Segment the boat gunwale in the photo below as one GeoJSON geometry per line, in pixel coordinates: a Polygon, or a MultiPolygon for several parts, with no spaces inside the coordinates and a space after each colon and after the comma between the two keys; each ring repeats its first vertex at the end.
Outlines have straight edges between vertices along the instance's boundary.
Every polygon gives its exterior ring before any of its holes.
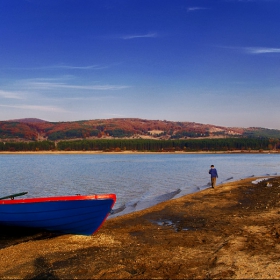
{"type": "Polygon", "coordinates": [[[92,200],[106,200],[110,199],[114,201],[115,204],[116,199],[116,195],[114,194],[94,194],[92,195],[85,195],[65,196],[44,197],[31,198],[3,200],[0,200],[0,205],[15,204],[36,203],[56,202],[71,201],[92,200]]]}

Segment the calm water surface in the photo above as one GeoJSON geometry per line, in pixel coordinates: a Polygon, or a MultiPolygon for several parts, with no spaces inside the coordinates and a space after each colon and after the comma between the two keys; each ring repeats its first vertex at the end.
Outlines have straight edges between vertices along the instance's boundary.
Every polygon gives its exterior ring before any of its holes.
{"type": "Polygon", "coordinates": [[[217,183],[241,179],[252,176],[280,175],[280,154],[152,154],[71,154],[39,155],[1,154],[0,159],[0,197],[14,193],[28,191],[27,197],[66,195],[104,193],[117,193],[116,209],[123,206],[122,214],[128,212],[145,208],[157,202],[201,190],[209,186],[209,176],[208,172],[210,165],[214,164],[218,171],[219,177],[217,183]]]}

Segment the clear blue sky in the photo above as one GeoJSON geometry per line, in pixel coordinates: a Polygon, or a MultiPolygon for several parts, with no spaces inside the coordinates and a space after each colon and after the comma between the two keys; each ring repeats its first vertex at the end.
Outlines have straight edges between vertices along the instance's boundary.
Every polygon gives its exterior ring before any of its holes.
{"type": "Polygon", "coordinates": [[[280,128],[280,0],[0,0],[0,120],[20,118],[39,118],[49,121],[69,121],[111,118],[138,118],[177,121],[188,121],[226,126],[280,128]]]}

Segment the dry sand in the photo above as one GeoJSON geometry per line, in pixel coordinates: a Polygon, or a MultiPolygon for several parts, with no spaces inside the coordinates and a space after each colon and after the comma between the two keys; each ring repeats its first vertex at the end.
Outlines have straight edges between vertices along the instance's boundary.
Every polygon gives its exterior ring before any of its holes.
{"type": "Polygon", "coordinates": [[[0,278],[5,279],[103,279],[107,278],[116,279],[149,279],[153,278],[162,279],[226,279],[271,279],[280,278],[280,227],[279,223],[280,211],[280,177],[274,177],[255,185],[251,183],[252,179],[248,179],[217,186],[214,190],[210,189],[165,202],[145,210],[119,217],[107,220],[99,232],[92,236],[62,235],[57,235],[46,232],[15,230],[0,227],[0,278]],[[273,186],[267,186],[268,181],[273,186]]]}

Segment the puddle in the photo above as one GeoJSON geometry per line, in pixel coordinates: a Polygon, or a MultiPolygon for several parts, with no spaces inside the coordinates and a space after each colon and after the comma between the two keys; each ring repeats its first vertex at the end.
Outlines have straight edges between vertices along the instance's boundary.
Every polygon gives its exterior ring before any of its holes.
{"type": "Polygon", "coordinates": [[[174,222],[171,220],[166,220],[168,219],[164,220],[150,221],[154,224],[158,224],[156,225],[160,226],[173,228],[176,232],[182,231],[186,231],[191,230],[193,229],[189,227],[190,228],[183,227],[180,225],[180,221],[174,222]]]}

